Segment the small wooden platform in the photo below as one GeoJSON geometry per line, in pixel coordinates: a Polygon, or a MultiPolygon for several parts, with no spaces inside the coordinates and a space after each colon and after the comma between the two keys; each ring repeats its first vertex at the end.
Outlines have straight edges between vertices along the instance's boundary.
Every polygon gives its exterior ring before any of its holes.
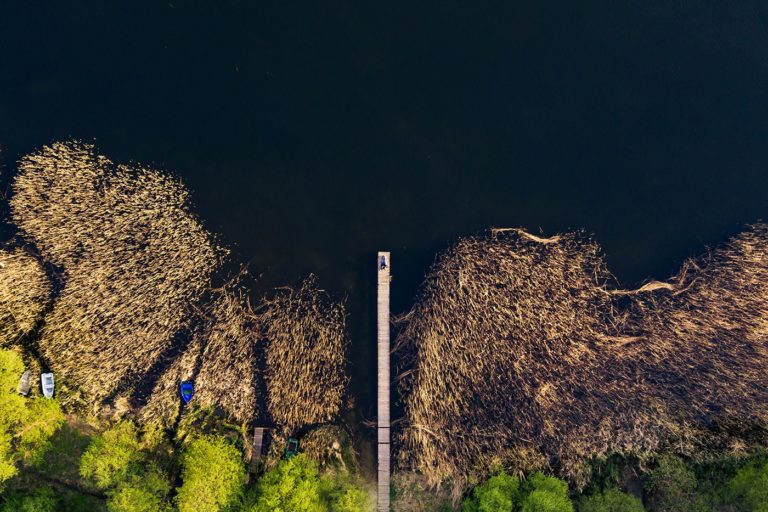
{"type": "Polygon", "coordinates": [[[377,507],[379,512],[390,512],[390,506],[390,340],[390,298],[391,264],[389,252],[379,252],[376,260],[377,284],[377,410],[378,464],[377,507]],[[382,256],[386,265],[382,269],[382,256]]]}
{"type": "Polygon", "coordinates": [[[251,451],[250,464],[252,471],[256,472],[259,463],[261,458],[264,433],[265,429],[260,427],[254,427],[253,440],[252,438],[251,451]]]}

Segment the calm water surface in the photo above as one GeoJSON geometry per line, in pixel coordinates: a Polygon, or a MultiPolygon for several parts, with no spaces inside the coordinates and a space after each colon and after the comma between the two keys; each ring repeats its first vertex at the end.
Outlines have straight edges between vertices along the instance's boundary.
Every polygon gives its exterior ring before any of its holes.
{"type": "Polygon", "coordinates": [[[614,1],[601,2],[502,2],[469,8],[458,2],[191,2],[132,2],[121,8],[102,2],[80,2],[78,7],[6,1],[0,9],[0,140],[3,188],[8,186],[17,158],[50,141],[72,137],[94,142],[113,160],[150,163],[178,174],[194,192],[195,210],[260,277],[258,293],[316,272],[327,291],[348,301],[352,339],[350,362],[359,415],[371,418],[374,410],[373,261],[376,249],[393,251],[393,309],[405,311],[436,252],[456,238],[493,226],[520,226],[549,234],[569,228],[586,228],[602,244],[612,271],[626,287],[674,272],[681,261],[739,230],[744,223],[768,217],[768,4],[762,1],[718,2],[614,1]]]}

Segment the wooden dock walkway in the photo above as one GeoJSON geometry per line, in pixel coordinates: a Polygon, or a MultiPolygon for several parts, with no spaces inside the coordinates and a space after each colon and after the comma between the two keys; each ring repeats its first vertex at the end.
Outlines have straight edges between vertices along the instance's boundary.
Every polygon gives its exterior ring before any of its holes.
{"type": "Polygon", "coordinates": [[[377,504],[378,512],[390,512],[390,359],[390,295],[391,265],[389,252],[379,252],[377,258],[376,269],[378,277],[377,282],[377,405],[378,469],[377,504]],[[382,268],[382,257],[386,266],[382,268]]]}
{"type": "Polygon", "coordinates": [[[251,447],[250,463],[252,471],[256,472],[261,459],[263,438],[265,429],[260,427],[254,427],[253,436],[251,447]]]}

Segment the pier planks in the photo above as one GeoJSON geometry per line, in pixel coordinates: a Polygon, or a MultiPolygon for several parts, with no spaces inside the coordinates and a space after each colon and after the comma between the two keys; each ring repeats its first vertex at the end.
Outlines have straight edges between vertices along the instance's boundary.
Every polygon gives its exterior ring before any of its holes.
{"type": "Polygon", "coordinates": [[[377,504],[379,512],[389,512],[390,508],[390,345],[390,296],[391,264],[389,252],[378,252],[376,266],[377,278],[377,435],[378,441],[377,445],[378,465],[377,504]],[[385,257],[386,267],[381,269],[381,258],[385,257]]]}

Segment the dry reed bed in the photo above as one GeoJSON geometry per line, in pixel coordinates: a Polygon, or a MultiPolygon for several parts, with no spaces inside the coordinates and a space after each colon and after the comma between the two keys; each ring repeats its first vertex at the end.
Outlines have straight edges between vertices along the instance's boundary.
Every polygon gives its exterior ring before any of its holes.
{"type": "Polygon", "coordinates": [[[260,342],[261,319],[251,309],[243,295],[243,290],[234,283],[230,283],[213,292],[201,311],[190,344],[182,354],[177,355],[164,374],[158,379],[149,401],[141,412],[145,419],[158,421],[166,425],[172,425],[178,414],[180,405],[178,386],[181,381],[189,380],[195,383],[195,406],[210,408],[219,408],[228,417],[240,422],[250,422],[259,417],[261,407],[257,398],[259,372],[257,362],[257,346],[260,342]]]}
{"type": "Polygon", "coordinates": [[[33,330],[40,320],[45,309],[50,299],[52,288],[43,268],[35,258],[19,248],[5,250],[0,250],[0,345],[6,346],[16,342],[23,336],[33,330]]]}
{"type": "Polygon", "coordinates": [[[347,378],[345,372],[345,351],[347,340],[345,328],[345,310],[343,304],[332,302],[325,292],[317,288],[316,278],[312,275],[296,289],[282,289],[272,298],[264,302],[261,307],[264,325],[264,335],[268,343],[266,349],[266,376],[267,402],[271,419],[287,434],[305,427],[330,421],[341,409],[346,390],[347,378]]]}
{"type": "MultiPolygon", "coordinates": [[[[346,343],[344,307],[319,290],[313,276],[296,289],[280,289],[272,299],[263,301],[254,313],[237,278],[218,289],[210,289],[211,276],[220,266],[224,252],[188,209],[188,193],[180,182],[148,168],[117,165],[97,154],[92,146],[78,143],[57,143],[23,159],[13,185],[12,216],[23,237],[38,248],[43,259],[60,270],[63,284],[42,329],[39,344],[41,352],[62,381],[77,386],[93,404],[130,396],[147,398],[141,416],[172,426],[179,412],[178,384],[185,379],[195,381],[195,405],[220,409],[237,422],[273,421],[282,436],[331,420],[339,413],[346,388],[344,361],[346,343]],[[265,352],[266,372],[260,374],[259,352],[265,352]],[[185,347],[175,347],[185,332],[190,335],[185,347]]],[[[30,274],[29,292],[35,301],[50,293],[33,273],[35,260],[24,260],[19,253],[0,254],[0,262],[17,265],[13,273],[0,273],[0,282],[30,274]]],[[[26,326],[40,311],[27,307],[26,326]]],[[[8,308],[14,315],[18,306],[9,302],[8,308]]],[[[11,289],[10,280],[0,295],[11,289]]]]}
{"type": "Polygon", "coordinates": [[[200,404],[222,407],[229,416],[243,422],[249,422],[260,415],[260,402],[265,398],[257,396],[258,380],[257,345],[260,341],[261,318],[254,314],[242,295],[231,289],[221,291],[213,302],[209,304],[207,314],[209,321],[203,335],[206,339],[205,348],[202,353],[202,364],[194,382],[199,391],[196,396],[200,404]]]}
{"type": "Polygon", "coordinates": [[[40,250],[42,257],[63,271],[64,285],[46,319],[39,343],[42,354],[63,379],[75,384],[95,399],[102,399],[133,380],[153,364],[172,342],[175,333],[184,326],[189,316],[189,306],[199,299],[219,261],[219,255],[210,235],[188,209],[188,191],[176,180],[148,168],[117,165],[96,154],[92,146],[75,143],[56,143],[22,159],[13,186],[11,213],[23,236],[40,250]]]}
{"type": "Polygon", "coordinates": [[[331,421],[338,415],[346,389],[344,358],[346,339],[344,328],[344,307],[331,301],[325,293],[317,288],[315,277],[309,277],[298,289],[280,288],[274,298],[262,302],[255,313],[238,287],[229,285],[213,292],[211,299],[200,313],[199,321],[188,348],[170,364],[167,371],[160,377],[142,414],[147,419],[171,425],[179,412],[178,382],[191,379],[195,385],[195,406],[218,408],[228,417],[240,422],[272,425],[278,429],[274,432],[278,453],[282,448],[284,438],[311,427],[331,421]],[[266,370],[261,374],[259,356],[262,346],[266,356],[266,370]],[[257,395],[263,388],[267,397],[257,395]]]}
{"type": "MultiPolygon", "coordinates": [[[[670,283],[651,283],[635,293],[610,289],[611,279],[597,245],[578,232],[542,240],[521,231],[496,230],[490,236],[465,238],[439,257],[423,285],[414,308],[402,318],[396,346],[403,358],[401,386],[407,422],[398,437],[400,464],[418,469],[434,484],[450,478],[459,491],[471,478],[484,476],[491,464],[504,461],[518,471],[541,465],[542,460],[578,485],[584,483],[584,460],[611,452],[645,453],[671,441],[690,442],[710,427],[747,421],[764,429],[768,416],[768,350],[766,346],[766,321],[768,310],[768,233],[765,226],[755,226],[706,258],[689,262],[670,283]]],[[[737,435],[720,430],[720,437],[737,435]]]]}

